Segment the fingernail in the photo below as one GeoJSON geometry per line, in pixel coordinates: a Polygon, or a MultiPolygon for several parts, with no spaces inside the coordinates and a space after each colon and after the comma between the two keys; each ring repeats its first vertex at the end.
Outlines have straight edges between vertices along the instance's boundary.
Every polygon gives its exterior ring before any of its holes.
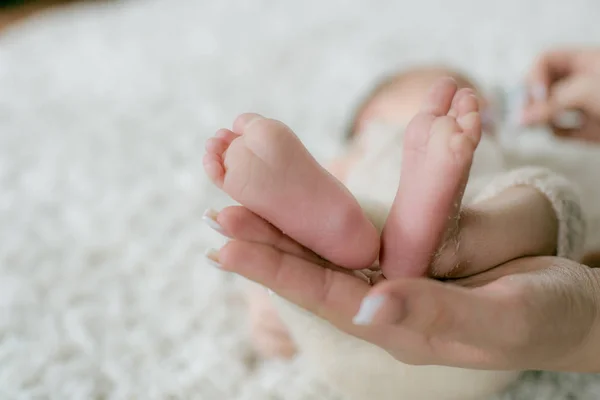
{"type": "Polygon", "coordinates": [[[353,323],[356,325],[370,325],[372,322],[374,317],[384,303],[386,299],[386,295],[377,295],[373,296],[369,296],[364,298],[362,302],[358,312],[353,319],[353,323]]]}
{"type": "Polygon", "coordinates": [[[203,213],[202,218],[202,219],[209,227],[222,235],[227,236],[223,228],[217,221],[218,213],[216,210],[209,208],[203,213]]]}
{"type": "Polygon", "coordinates": [[[214,267],[219,268],[223,267],[222,266],[219,261],[219,253],[217,250],[210,248],[205,251],[204,255],[208,263],[214,267]]]}
{"type": "Polygon", "coordinates": [[[584,118],[582,113],[576,110],[566,110],[561,112],[554,118],[553,123],[558,127],[562,129],[569,130],[581,129],[584,124],[584,118]]]}
{"type": "Polygon", "coordinates": [[[535,101],[543,101],[547,99],[547,89],[545,85],[541,84],[535,84],[531,89],[531,95],[535,101]]]}

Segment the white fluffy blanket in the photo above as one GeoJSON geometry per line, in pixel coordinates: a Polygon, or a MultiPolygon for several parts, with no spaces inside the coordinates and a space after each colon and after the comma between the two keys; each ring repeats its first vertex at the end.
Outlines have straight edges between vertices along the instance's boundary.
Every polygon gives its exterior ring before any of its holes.
{"type": "MultiPolygon", "coordinates": [[[[511,83],[520,77],[534,54],[547,45],[568,42],[583,43],[600,37],[600,2],[593,0],[515,0],[493,1],[467,0],[327,0],[279,1],[269,0],[136,0],[78,6],[35,18],[0,37],[0,399],[245,399],[324,400],[337,398],[325,385],[295,363],[262,363],[252,354],[246,337],[243,303],[234,279],[206,265],[201,254],[206,247],[220,245],[219,240],[199,219],[207,206],[221,207],[228,202],[203,177],[201,162],[204,140],[218,127],[229,124],[237,113],[251,109],[287,121],[321,160],[333,156],[353,103],[380,73],[418,62],[446,62],[464,68],[486,83],[511,83]]],[[[600,378],[573,374],[528,373],[503,399],[599,399],[600,378]]]]}

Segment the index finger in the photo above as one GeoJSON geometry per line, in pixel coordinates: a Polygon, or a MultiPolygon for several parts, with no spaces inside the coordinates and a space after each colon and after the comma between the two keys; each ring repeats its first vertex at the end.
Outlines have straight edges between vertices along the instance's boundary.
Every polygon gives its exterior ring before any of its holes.
{"type": "Polygon", "coordinates": [[[354,276],[349,272],[335,271],[310,262],[305,259],[286,253],[267,245],[236,240],[228,242],[216,255],[220,267],[224,270],[238,274],[270,289],[281,296],[314,314],[323,318],[346,331],[358,334],[361,329],[357,327],[352,328],[352,319],[358,310],[362,300],[371,287],[368,283],[354,276]]]}

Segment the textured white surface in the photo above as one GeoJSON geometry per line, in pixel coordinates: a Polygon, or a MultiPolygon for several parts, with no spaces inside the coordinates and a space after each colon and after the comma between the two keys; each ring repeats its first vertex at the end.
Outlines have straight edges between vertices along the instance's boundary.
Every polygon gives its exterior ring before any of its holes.
{"type": "MultiPolygon", "coordinates": [[[[225,205],[228,200],[211,187],[201,172],[201,155],[205,138],[241,111],[258,111],[287,121],[322,160],[333,155],[352,104],[380,73],[421,61],[441,61],[463,67],[485,82],[502,84],[518,78],[538,49],[560,42],[584,43],[600,36],[600,3],[593,0],[484,2],[475,0],[366,1],[257,1],[132,0],[103,5],[81,6],[32,19],[0,38],[0,399],[182,398],[191,399],[334,399],[325,386],[308,377],[299,364],[256,363],[245,337],[243,303],[233,279],[205,265],[201,251],[221,242],[199,219],[205,207],[225,205]]],[[[600,392],[600,380],[589,375],[530,373],[502,399],[597,399],[600,392]]]]}

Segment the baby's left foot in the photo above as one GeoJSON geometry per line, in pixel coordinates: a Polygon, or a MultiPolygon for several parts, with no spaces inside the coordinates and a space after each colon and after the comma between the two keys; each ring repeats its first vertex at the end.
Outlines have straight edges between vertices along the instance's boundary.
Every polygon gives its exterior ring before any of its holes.
{"type": "Polygon", "coordinates": [[[426,273],[436,249],[456,223],[465,186],[467,181],[475,150],[481,138],[481,121],[477,99],[471,89],[458,89],[456,82],[449,78],[439,81],[433,88],[425,101],[419,114],[413,118],[406,130],[404,138],[401,177],[396,197],[384,228],[381,261],[383,272],[388,279],[403,276],[421,276],[426,273]]]}
{"type": "Polygon", "coordinates": [[[449,80],[442,80],[432,90],[420,114],[415,117],[407,129],[404,141],[401,180],[397,195],[383,232],[382,269],[387,278],[430,275],[443,278],[465,276],[484,271],[519,257],[556,254],[558,232],[556,215],[548,199],[535,188],[523,185],[507,189],[494,197],[461,210],[462,197],[475,151],[481,136],[481,120],[477,101],[470,89],[457,90],[456,84],[449,80]]]}
{"type": "Polygon", "coordinates": [[[207,152],[204,159],[205,170],[214,183],[235,200],[274,225],[290,237],[331,262],[350,269],[370,268],[379,253],[379,234],[349,191],[336,179],[318,164],[292,131],[280,122],[254,114],[244,114],[235,121],[233,131],[223,129],[207,142],[207,152]]]}

